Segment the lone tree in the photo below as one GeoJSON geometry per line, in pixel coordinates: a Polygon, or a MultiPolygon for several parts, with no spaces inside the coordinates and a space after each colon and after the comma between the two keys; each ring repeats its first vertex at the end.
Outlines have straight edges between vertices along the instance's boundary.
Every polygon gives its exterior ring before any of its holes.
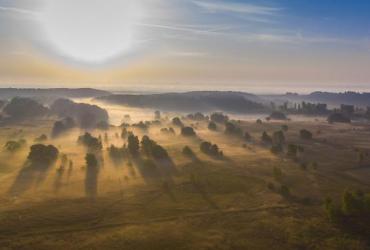
{"type": "Polygon", "coordinates": [[[196,134],[193,128],[191,127],[183,127],[181,130],[181,134],[184,136],[190,137],[191,136],[196,136],[196,134]]]}
{"type": "Polygon", "coordinates": [[[305,129],[301,129],[303,130],[300,130],[300,138],[306,140],[311,140],[313,137],[312,133],[309,131],[305,129]]]}
{"type": "Polygon", "coordinates": [[[140,147],[139,142],[139,141],[138,137],[134,135],[134,134],[130,132],[128,136],[128,149],[132,156],[133,155],[138,155],[140,147]]]}

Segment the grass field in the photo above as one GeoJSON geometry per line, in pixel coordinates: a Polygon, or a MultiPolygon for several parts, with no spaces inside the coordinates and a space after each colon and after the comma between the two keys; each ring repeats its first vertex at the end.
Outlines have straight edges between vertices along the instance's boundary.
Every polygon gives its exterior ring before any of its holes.
{"type": "MultiPolygon", "coordinates": [[[[8,140],[27,139],[27,146],[15,153],[0,152],[0,249],[206,249],[368,249],[366,238],[352,234],[333,225],[326,217],[322,202],[329,196],[339,200],[345,188],[360,189],[369,193],[370,161],[370,126],[365,124],[335,125],[313,119],[300,119],[283,122],[265,122],[259,125],[253,120],[240,121],[239,126],[253,136],[255,142],[246,144],[242,139],[225,135],[223,126],[212,132],[207,129],[208,123],[184,121],[196,128],[197,138],[184,138],[176,128],[176,135],[164,135],[159,132],[160,128],[169,125],[153,126],[147,133],[134,129],[134,133],[140,136],[147,134],[167,149],[177,171],[170,176],[145,176],[136,165],[128,160],[116,164],[110,160],[107,152],[104,148],[104,164],[99,173],[98,196],[95,201],[86,199],[84,190],[85,166],[85,149],[77,144],[77,137],[84,132],[76,129],[57,139],[44,142],[54,145],[74,163],[73,172],[58,174],[58,161],[46,174],[44,180],[32,182],[26,191],[18,195],[10,195],[9,191],[23,166],[33,139],[44,133],[49,135],[54,119],[18,124],[14,126],[0,128],[0,144],[4,145],[8,140]],[[280,129],[284,123],[290,128],[285,133],[287,143],[301,145],[304,149],[296,161],[271,153],[269,148],[262,146],[259,141],[263,131],[271,133],[280,129]],[[198,149],[201,139],[215,143],[223,150],[225,158],[220,160],[207,156],[198,149]],[[185,145],[192,148],[198,160],[191,160],[180,153],[185,145]],[[304,128],[313,132],[313,139],[308,141],[299,138],[299,131],[304,128]],[[289,197],[282,195],[279,188],[283,185],[290,189],[289,197]],[[360,164],[358,159],[359,151],[366,155],[360,164]],[[279,175],[273,169],[281,171],[279,175]]],[[[117,126],[108,130],[109,142],[103,144],[105,149],[109,144],[121,145],[125,142],[115,134],[121,132],[117,126]]],[[[96,136],[103,135],[105,131],[90,131],[96,136]]]]}

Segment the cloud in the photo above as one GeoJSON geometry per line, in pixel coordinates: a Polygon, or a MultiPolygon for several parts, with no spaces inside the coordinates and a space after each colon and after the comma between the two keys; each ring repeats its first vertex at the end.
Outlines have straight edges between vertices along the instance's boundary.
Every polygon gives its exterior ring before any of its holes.
{"type": "Polygon", "coordinates": [[[228,12],[241,14],[262,15],[275,15],[282,10],[279,8],[265,6],[252,4],[238,3],[233,2],[209,1],[193,0],[192,2],[197,6],[209,12],[215,12],[213,13],[222,12],[228,12]]]}
{"type": "Polygon", "coordinates": [[[37,13],[37,12],[25,9],[13,7],[8,7],[0,6],[0,12],[6,12],[14,14],[31,15],[36,15],[37,13]]]}

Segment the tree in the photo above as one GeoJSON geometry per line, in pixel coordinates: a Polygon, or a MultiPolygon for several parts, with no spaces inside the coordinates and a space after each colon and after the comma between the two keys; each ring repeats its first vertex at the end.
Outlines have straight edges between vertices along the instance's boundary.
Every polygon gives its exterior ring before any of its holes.
{"type": "Polygon", "coordinates": [[[129,152],[133,155],[137,155],[139,152],[139,148],[140,148],[139,144],[139,140],[137,136],[136,136],[132,133],[130,132],[128,136],[128,148],[129,152]]]}
{"type": "Polygon", "coordinates": [[[64,119],[59,121],[56,121],[53,126],[51,136],[54,137],[60,136],[63,132],[64,133],[70,129],[73,129],[71,128],[75,127],[75,122],[72,118],[68,117],[64,119]]]}
{"type": "Polygon", "coordinates": [[[193,128],[191,127],[183,127],[181,130],[181,135],[189,137],[192,136],[196,136],[196,134],[193,128]]]}
{"type": "Polygon", "coordinates": [[[219,147],[215,144],[213,144],[209,142],[205,141],[200,144],[200,150],[204,153],[211,156],[216,157],[223,157],[223,152],[219,150],[219,147]]]}
{"type": "Polygon", "coordinates": [[[229,117],[220,112],[214,112],[216,113],[212,113],[210,117],[211,121],[218,123],[224,123],[228,121],[229,119],[229,117]]]}
{"type": "Polygon", "coordinates": [[[301,129],[303,130],[300,130],[300,138],[306,140],[311,140],[313,136],[311,132],[305,129],[301,129]]]}
{"type": "Polygon", "coordinates": [[[179,127],[183,127],[184,125],[180,119],[181,118],[176,117],[172,119],[172,124],[179,127]]]}
{"type": "Polygon", "coordinates": [[[212,131],[216,131],[217,130],[217,126],[215,122],[211,121],[210,123],[209,121],[208,128],[208,129],[212,131]]]}
{"type": "Polygon", "coordinates": [[[282,125],[282,130],[285,132],[287,132],[289,129],[288,125],[282,125]]]}
{"type": "Polygon", "coordinates": [[[238,136],[242,136],[242,132],[241,128],[240,128],[233,123],[231,122],[226,122],[225,125],[225,134],[235,135],[238,136]]]}
{"type": "Polygon", "coordinates": [[[39,144],[31,145],[30,152],[27,158],[31,163],[36,164],[40,164],[40,166],[48,166],[57,160],[57,159],[59,152],[57,148],[55,146],[51,145],[45,146],[47,145],[39,144]]]}
{"type": "Polygon", "coordinates": [[[97,138],[92,136],[90,133],[86,132],[86,133],[78,138],[78,143],[83,145],[88,148],[89,151],[98,151],[102,149],[102,145],[100,140],[97,138]]]}

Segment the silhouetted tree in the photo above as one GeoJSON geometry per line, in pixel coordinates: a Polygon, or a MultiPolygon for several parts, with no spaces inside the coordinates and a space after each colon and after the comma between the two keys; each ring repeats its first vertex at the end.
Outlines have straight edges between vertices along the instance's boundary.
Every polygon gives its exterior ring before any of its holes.
{"type": "Polygon", "coordinates": [[[181,135],[186,136],[196,136],[196,134],[193,128],[191,127],[183,127],[181,130],[181,135]]]}
{"type": "Polygon", "coordinates": [[[139,142],[139,141],[138,137],[134,135],[134,134],[130,132],[128,136],[128,148],[129,152],[133,155],[137,155],[139,152],[140,147],[139,142]]]}
{"type": "Polygon", "coordinates": [[[179,127],[183,127],[184,125],[180,119],[181,118],[176,117],[172,119],[172,124],[179,127]]]}
{"type": "Polygon", "coordinates": [[[212,113],[210,117],[211,121],[218,123],[224,123],[228,121],[229,119],[229,117],[228,116],[223,114],[224,113],[216,112],[214,113],[212,113]]]}
{"type": "Polygon", "coordinates": [[[86,132],[86,133],[78,138],[78,143],[82,144],[83,145],[88,148],[89,151],[98,151],[102,149],[102,145],[98,138],[92,136],[90,133],[86,132]]]}
{"type": "Polygon", "coordinates": [[[59,153],[58,149],[54,146],[52,145],[48,145],[48,146],[41,144],[36,144],[31,146],[29,155],[28,155],[27,159],[32,163],[41,167],[49,166],[51,164],[56,161],[59,153]]]}

